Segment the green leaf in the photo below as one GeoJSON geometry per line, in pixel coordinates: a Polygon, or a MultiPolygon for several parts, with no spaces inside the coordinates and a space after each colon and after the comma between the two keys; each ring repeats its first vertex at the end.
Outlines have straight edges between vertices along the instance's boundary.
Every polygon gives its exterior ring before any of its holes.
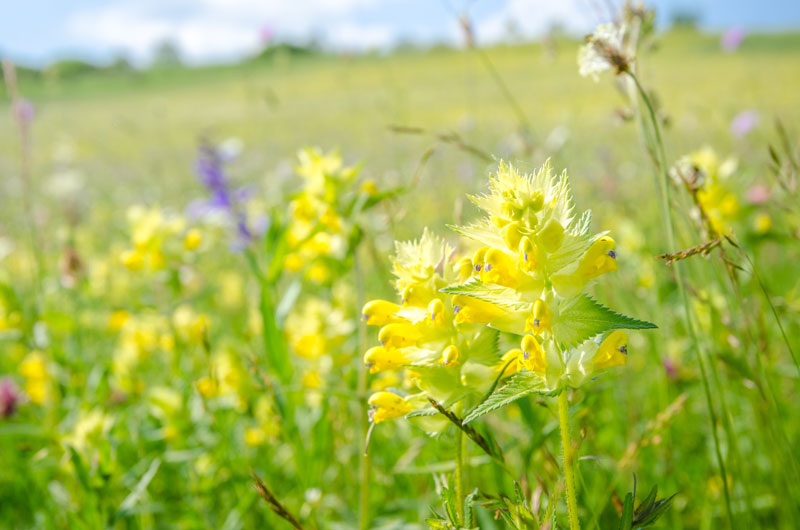
{"type": "Polygon", "coordinates": [[[487,327],[482,330],[469,346],[466,353],[465,358],[473,362],[491,366],[499,362],[500,358],[498,339],[499,339],[499,331],[487,327]]]}
{"type": "Polygon", "coordinates": [[[622,512],[622,516],[620,521],[619,530],[631,530],[633,518],[633,497],[632,493],[628,493],[625,498],[622,512]]]}
{"type": "Polygon", "coordinates": [[[440,292],[457,295],[463,295],[472,297],[482,301],[491,303],[503,309],[510,311],[518,311],[526,308],[530,308],[530,302],[519,300],[519,296],[518,292],[512,289],[500,286],[483,284],[476,276],[461,285],[443,288],[440,292]]]}
{"type": "Polygon", "coordinates": [[[493,393],[487,397],[487,399],[469,411],[463,423],[466,424],[486,414],[511,403],[516,400],[533,393],[551,396],[557,395],[560,391],[549,389],[544,378],[533,372],[518,372],[510,377],[507,382],[493,393]]]}
{"type": "Polygon", "coordinates": [[[561,305],[558,316],[553,323],[552,328],[555,340],[567,347],[575,346],[592,337],[612,329],[648,329],[657,328],[655,324],[619,314],[595,301],[587,295],[583,294],[569,299],[561,305]]]}

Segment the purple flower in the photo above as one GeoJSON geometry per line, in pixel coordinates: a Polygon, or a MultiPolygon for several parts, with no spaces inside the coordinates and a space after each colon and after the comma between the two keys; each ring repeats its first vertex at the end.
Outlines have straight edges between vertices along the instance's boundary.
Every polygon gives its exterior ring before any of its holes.
{"type": "Polygon", "coordinates": [[[32,122],[35,114],[35,110],[33,105],[28,99],[20,98],[14,102],[13,107],[14,114],[19,123],[26,127],[32,122]]]}
{"type": "Polygon", "coordinates": [[[5,378],[0,381],[0,418],[8,418],[14,414],[21,399],[21,395],[17,386],[12,379],[5,378]]]}
{"type": "Polygon", "coordinates": [[[745,110],[737,114],[731,122],[730,127],[731,134],[735,137],[740,139],[747,135],[750,131],[758,125],[760,121],[760,114],[756,111],[751,109],[749,110],[745,110]]]}
{"type": "Polygon", "coordinates": [[[724,32],[721,39],[721,46],[723,51],[730,52],[736,51],[739,48],[746,36],[746,30],[740,26],[733,26],[724,32]]]}
{"type": "Polygon", "coordinates": [[[221,214],[230,220],[231,225],[235,226],[236,240],[231,244],[234,250],[242,250],[250,245],[260,234],[258,227],[249,227],[247,217],[242,208],[252,191],[247,188],[232,189],[230,179],[224,170],[224,165],[227,160],[218,147],[204,142],[200,147],[195,166],[195,170],[199,180],[209,190],[210,198],[203,200],[193,201],[187,208],[187,215],[191,217],[202,217],[215,214],[221,214]]]}

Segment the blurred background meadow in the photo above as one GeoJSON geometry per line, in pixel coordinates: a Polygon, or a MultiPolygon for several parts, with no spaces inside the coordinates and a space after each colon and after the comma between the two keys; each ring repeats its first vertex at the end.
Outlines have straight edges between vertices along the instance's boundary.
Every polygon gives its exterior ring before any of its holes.
{"type": "MultiPolygon", "coordinates": [[[[0,528],[424,528],[433,510],[442,514],[442,485],[455,467],[453,427],[433,437],[401,418],[373,425],[367,459],[363,454],[369,391],[402,386],[402,373],[367,374],[362,359],[378,335],[360,322],[361,307],[371,299],[396,300],[391,281],[393,242],[419,238],[425,226],[458,247],[458,238],[447,226],[477,220],[478,210],[465,196],[482,192],[501,159],[528,173],[549,159],[556,171],[568,170],[578,210],[593,210],[593,232],[609,230],[617,245],[618,271],[593,292],[616,310],[657,324],[656,330],[632,333],[628,365],[571,392],[580,518],[585,528],[619,528],[622,500],[637,481],[639,499],[654,486],[673,503],[656,524],[663,528],[800,528],[800,411],[798,397],[800,340],[800,210],[797,194],[800,148],[800,12],[792,1],[656,2],[654,23],[637,50],[636,73],[654,100],[670,167],[685,158],[716,182],[712,197],[698,205],[678,177],[671,183],[677,246],[670,248],[659,213],[659,186],[641,134],[638,108],[620,78],[587,79],[578,75],[576,57],[584,35],[623,12],[618,2],[416,1],[297,1],[295,6],[253,2],[84,2],[54,6],[39,1],[5,7],[0,27],[4,81],[0,89],[0,528]],[[682,260],[689,311],[681,305],[673,266],[658,257],[715,241],[710,249],[682,260]],[[260,476],[280,507],[262,499],[250,473],[260,476]],[[318,173],[334,182],[320,195],[313,185],[318,173]],[[712,230],[700,217],[709,210],[718,223],[712,230]],[[310,196],[317,211],[304,215],[310,196]]],[[[533,510],[556,507],[536,528],[568,528],[559,468],[558,420],[551,400],[534,394],[474,423],[503,449],[511,474],[504,474],[477,446],[466,444],[466,490],[514,498],[514,481],[533,510]]],[[[507,528],[497,506],[486,499],[475,511],[479,528],[507,528]]],[[[514,342],[502,333],[501,350],[514,342]]]]}

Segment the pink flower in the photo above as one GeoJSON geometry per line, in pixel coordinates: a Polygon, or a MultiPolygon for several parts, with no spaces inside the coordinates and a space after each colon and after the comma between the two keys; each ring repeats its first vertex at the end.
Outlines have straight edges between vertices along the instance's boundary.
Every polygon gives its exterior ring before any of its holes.
{"type": "Polygon", "coordinates": [[[746,36],[746,30],[740,26],[733,26],[724,32],[721,39],[721,46],[723,51],[730,52],[736,51],[740,46],[746,36]]]}
{"type": "Polygon", "coordinates": [[[758,205],[766,203],[770,197],[770,193],[769,189],[765,186],[760,184],[756,184],[747,190],[746,195],[747,200],[752,204],[758,205]]]}
{"type": "Polygon", "coordinates": [[[10,379],[5,378],[5,379],[0,380],[0,418],[8,418],[14,414],[21,398],[19,390],[16,384],[10,379]]]}
{"type": "Polygon", "coordinates": [[[754,110],[744,110],[735,116],[730,125],[731,134],[735,137],[740,139],[747,135],[747,134],[759,124],[760,120],[760,116],[758,112],[754,110]]]}

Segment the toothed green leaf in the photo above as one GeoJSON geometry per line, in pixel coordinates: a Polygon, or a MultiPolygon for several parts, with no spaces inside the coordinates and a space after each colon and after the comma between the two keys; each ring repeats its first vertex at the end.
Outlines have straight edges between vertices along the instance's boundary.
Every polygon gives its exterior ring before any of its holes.
{"type": "Polygon", "coordinates": [[[510,311],[518,311],[530,307],[530,303],[518,300],[519,295],[517,291],[509,288],[493,285],[484,285],[476,276],[461,285],[443,288],[440,292],[457,295],[463,295],[472,297],[482,301],[491,303],[500,308],[510,311]]]}
{"type": "Polygon", "coordinates": [[[567,347],[575,346],[592,337],[613,329],[648,329],[657,328],[655,324],[619,314],[595,301],[587,295],[582,294],[565,301],[559,309],[559,313],[552,325],[553,333],[556,341],[567,347]]]}
{"type": "Polygon", "coordinates": [[[468,412],[463,424],[468,423],[486,414],[511,403],[516,400],[533,393],[551,396],[557,395],[560,391],[548,388],[545,379],[539,375],[533,372],[518,372],[512,376],[501,386],[491,394],[481,403],[468,412]]]}

